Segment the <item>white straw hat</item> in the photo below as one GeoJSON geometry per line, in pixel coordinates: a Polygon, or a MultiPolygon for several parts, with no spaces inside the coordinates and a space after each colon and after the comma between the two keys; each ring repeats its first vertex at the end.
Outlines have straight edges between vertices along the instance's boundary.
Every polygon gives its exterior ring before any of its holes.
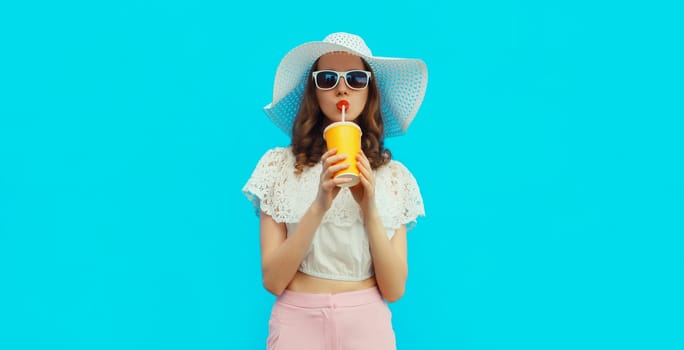
{"type": "Polygon", "coordinates": [[[419,59],[392,58],[374,56],[361,37],[348,33],[340,32],[328,35],[323,41],[310,42],[297,46],[287,53],[278,66],[275,78],[272,102],[264,107],[264,111],[273,122],[287,134],[291,136],[292,126],[300,105],[307,79],[310,79],[310,70],[313,63],[322,55],[333,52],[347,52],[362,57],[373,69],[373,77],[380,91],[381,113],[384,121],[385,137],[403,135],[415,116],[423,100],[427,85],[427,69],[425,63],[419,59]]]}

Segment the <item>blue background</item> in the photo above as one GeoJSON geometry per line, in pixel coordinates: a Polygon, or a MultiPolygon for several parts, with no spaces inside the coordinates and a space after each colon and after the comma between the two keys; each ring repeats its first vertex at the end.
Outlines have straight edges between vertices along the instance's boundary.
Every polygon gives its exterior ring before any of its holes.
{"type": "Polygon", "coordinates": [[[275,68],[288,50],[303,42],[320,40],[334,30],[361,34],[376,55],[423,58],[431,73],[425,102],[406,136],[386,141],[396,158],[408,166],[420,183],[428,213],[409,234],[410,276],[404,298],[392,305],[399,349],[684,349],[684,265],[683,106],[682,7],[675,1],[529,1],[325,3],[321,2],[125,1],[3,2],[0,6],[0,349],[260,349],[264,346],[272,297],[260,285],[258,221],[240,190],[260,156],[270,147],[287,145],[288,140],[264,115],[261,108],[270,101],[275,68]]]}

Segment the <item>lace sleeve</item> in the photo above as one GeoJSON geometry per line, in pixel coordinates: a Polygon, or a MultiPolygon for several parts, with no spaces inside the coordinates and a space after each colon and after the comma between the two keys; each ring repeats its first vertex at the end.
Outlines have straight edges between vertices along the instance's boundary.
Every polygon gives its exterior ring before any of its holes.
{"type": "Polygon", "coordinates": [[[274,191],[276,191],[276,184],[287,165],[289,158],[288,156],[289,148],[275,148],[266,152],[259,161],[247,182],[242,189],[243,194],[251,201],[254,207],[257,217],[262,210],[273,217],[275,209],[273,205],[274,191]]]}
{"type": "Polygon", "coordinates": [[[382,181],[378,181],[378,187],[381,186],[383,196],[375,197],[378,202],[383,222],[389,227],[396,228],[403,224],[410,230],[414,227],[419,216],[425,216],[424,206],[422,196],[416,180],[408,169],[402,164],[396,161],[392,161],[378,176],[382,176],[382,181]]]}

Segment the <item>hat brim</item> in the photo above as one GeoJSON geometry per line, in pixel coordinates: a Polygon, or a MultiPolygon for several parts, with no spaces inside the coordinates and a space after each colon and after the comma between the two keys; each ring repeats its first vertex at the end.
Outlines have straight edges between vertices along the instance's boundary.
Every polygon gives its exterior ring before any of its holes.
{"type": "Polygon", "coordinates": [[[288,135],[291,136],[292,126],[300,105],[306,83],[313,63],[324,54],[335,52],[345,52],[362,57],[371,67],[374,74],[374,78],[380,92],[381,113],[385,123],[385,137],[398,136],[404,134],[417,113],[424,98],[427,85],[427,68],[424,62],[419,59],[380,57],[368,55],[338,44],[326,42],[309,42],[296,47],[287,54],[280,63],[275,78],[272,102],[264,107],[264,111],[275,124],[288,135]]]}

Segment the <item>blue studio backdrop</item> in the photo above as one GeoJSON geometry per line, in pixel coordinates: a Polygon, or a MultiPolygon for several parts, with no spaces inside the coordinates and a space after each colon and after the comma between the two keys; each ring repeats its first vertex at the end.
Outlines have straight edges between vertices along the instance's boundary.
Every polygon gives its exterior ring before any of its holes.
{"type": "Polygon", "coordinates": [[[420,184],[427,214],[409,234],[409,278],[405,297],[391,305],[399,349],[684,349],[684,273],[683,98],[682,8],[677,1],[392,1],[349,4],[315,2],[113,1],[6,1],[0,4],[0,350],[49,349],[264,349],[272,297],[261,286],[257,216],[240,191],[260,156],[271,147],[288,145],[288,138],[268,121],[261,108],[271,101],[273,79],[279,61],[294,45],[322,39],[330,32],[345,31],[362,35],[376,56],[421,57],[429,67],[429,83],[425,101],[406,136],[386,140],[395,158],[409,167],[420,184]]]}

